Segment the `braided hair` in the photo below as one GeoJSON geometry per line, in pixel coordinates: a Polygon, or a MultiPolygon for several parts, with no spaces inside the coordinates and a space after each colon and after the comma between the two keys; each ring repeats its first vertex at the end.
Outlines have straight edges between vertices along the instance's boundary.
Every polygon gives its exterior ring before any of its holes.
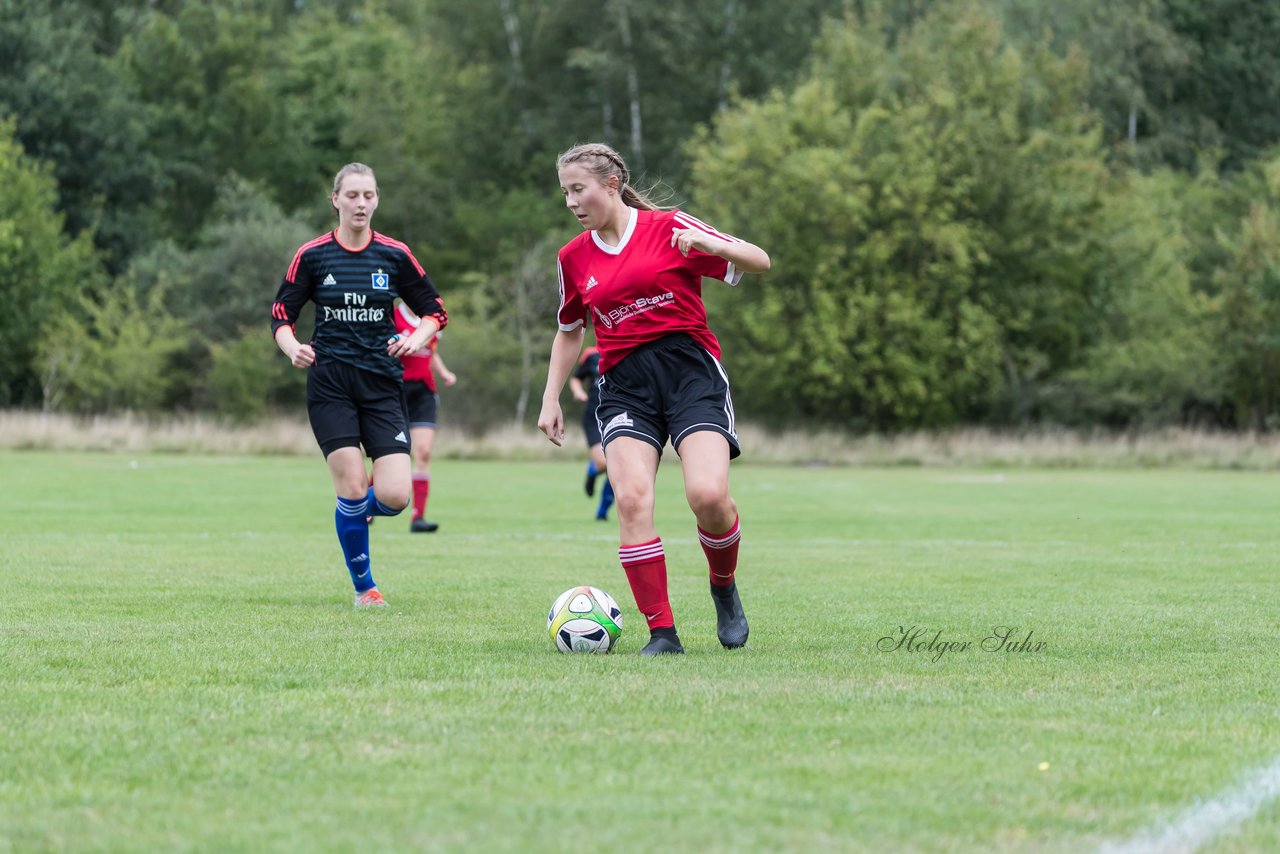
{"type": "Polygon", "coordinates": [[[619,191],[623,201],[627,206],[647,210],[667,210],[647,197],[647,193],[633,186],[628,168],[616,150],[604,143],[585,143],[579,144],[560,154],[557,159],[557,169],[561,169],[571,164],[579,163],[603,182],[610,176],[617,176],[619,180],[619,191]]]}

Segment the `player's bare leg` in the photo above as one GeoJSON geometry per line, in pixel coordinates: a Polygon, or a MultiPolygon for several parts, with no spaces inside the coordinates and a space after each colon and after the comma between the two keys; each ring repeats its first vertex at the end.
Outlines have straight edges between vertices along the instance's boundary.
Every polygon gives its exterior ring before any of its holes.
{"type": "Polygon", "coordinates": [[[676,633],[668,595],[665,553],[653,522],[655,484],[660,454],[653,445],[639,439],[623,436],[612,440],[608,446],[609,473],[614,486],[620,530],[619,558],[627,575],[637,606],[648,625],[651,635],[650,641],[640,652],[644,655],[683,653],[683,648],[676,633]]]}
{"type": "MultiPolygon", "coordinates": [[[[341,447],[330,452],[326,459],[336,494],[335,527],[355,591],[355,606],[359,608],[385,606],[385,602],[378,591],[371,572],[367,514],[379,510],[370,508],[370,504],[377,504],[367,480],[363,453],[359,447],[341,447]]],[[[398,481],[395,464],[378,465],[385,457],[375,463],[375,473],[380,480],[378,487],[389,503],[395,500],[395,487],[398,481]]],[[[407,494],[407,470],[402,488],[407,494]]],[[[407,469],[407,455],[400,454],[404,464],[407,469]]]]}
{"type": "Polygon", "coordinates": [[[440,525],[425,519],[425,510],[430,490],[430,460],[436,434],[436,430],[431,427],[413,427],[411,431],[413,463],[412,467],[413,511],[409,530],[416,533],[436,531],[440,525]]]}
{"type": "Polygon", "coordinates": [[[732,649],[745,646],[750,629],[741,604],[735,578],[739,539],[739,527],[737,507],[729,492],[728,478],[730,445],[724,435],[714,431],[699,431],[686,436],[679,449],[685,484],[686,498],[697,520],[698,537],[709,563],[710,590],[717,613],[717,636],[723,646],[732,649]]]}

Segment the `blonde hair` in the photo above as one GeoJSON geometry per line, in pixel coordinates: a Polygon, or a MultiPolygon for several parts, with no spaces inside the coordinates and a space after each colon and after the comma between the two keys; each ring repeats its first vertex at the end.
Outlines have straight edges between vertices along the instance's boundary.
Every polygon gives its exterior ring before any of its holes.
{"type": "Polygon", "coordinates": [[[619,180],[619,192],[624,203],[630,207],[648,210],[668,210],[650,199],[647,193],[633,186],[628,168],[617,151],[605,143],[583,143],[575,146],[560,154],[557,159],[557,170],[562,169],[571,164],[580,164],[603,183],[609,176],[617,176],[619,180]]]}
{"type": "MultiPolygon", "coordinates": [[[[359,162],[353,162],[347,164],[340,169],[335,176],[332,191],[332,195],[337,195],[340,191],[342,184],[346,177],[353,174],[366,174],[375,181],[375,189],[377,180],[371,167],[359,162]]],[[[338,209],[334,206],[335,211],[338,209]]]]}

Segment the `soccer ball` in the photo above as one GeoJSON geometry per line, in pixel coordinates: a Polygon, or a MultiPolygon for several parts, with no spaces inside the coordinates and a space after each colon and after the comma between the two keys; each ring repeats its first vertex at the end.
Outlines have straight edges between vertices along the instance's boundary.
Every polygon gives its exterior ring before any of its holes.
{"type": "Polygon", "coordinates": [[[548,615],[548,634],[561,652],[610,652],[621,634],[621,611],[613,598],[602,590],[589,586],[578,586],[565,591],[554,602],[548,615]]]}

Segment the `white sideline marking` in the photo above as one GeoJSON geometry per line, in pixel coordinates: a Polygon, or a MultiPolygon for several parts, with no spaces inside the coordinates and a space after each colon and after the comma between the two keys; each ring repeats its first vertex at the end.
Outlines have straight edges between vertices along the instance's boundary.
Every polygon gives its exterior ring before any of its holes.
{"type": "Polygon", "coordinates": [[[1268,765],[1249,774],[1233,787],[1206,802],[1199,802],[1185,810],[1172,821],[1147,828],[1124,842],[1103,844],[1098,850],[1098,854],[1190,854],[1222,834],[1233,830],[1251,818],[1271,801],[1280,796],[1280,756],[1275,756],[1268,765]]]}
{"type": "Polygon", "coordinates": [[[980,474],[972,475],[946,475],[936,478],[937,482],[968,484],[982,484],[1005,483],[1009,480],[1005,474],[998,473],[987,475],[980,474]]]}

